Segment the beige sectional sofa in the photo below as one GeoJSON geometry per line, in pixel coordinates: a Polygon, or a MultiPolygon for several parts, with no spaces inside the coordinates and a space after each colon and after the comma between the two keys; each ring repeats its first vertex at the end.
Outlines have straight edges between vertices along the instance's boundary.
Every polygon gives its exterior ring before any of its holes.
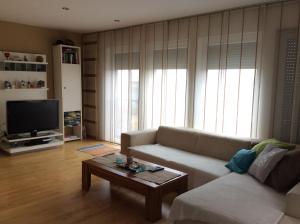
{"type": "Polygon", "coordinates": [[[195,188],[222,176],[229,174],[229,170],[225,166],[226,162],[241,148],[248,148],[251,144],[251,140],[246,140],[222,137],[199,132],[192,129],[179,129],[161,126],[158,130],[149,130],[125,133],[122,134],[121,139],[121,152],[124,154],[131,154],[132,156],[180,170],[189,174],[189,188],[195,188]]]}
{"type": "Polygon", "coordinates": [[[174,200],[170,214],[170,220],[177,224],[215,223],[226,224],[239,224],[243,223],[248,224],[299,223],[300,213],[300,184],[296,186],[288,195],[281,194],[266,186],[258,182],[252,177],[246,174],[242,175],[230,172],[225,166],[228,160],[241,148],[249,148],[253,145],[250,139],[243,139],[229,138],[196,131],[192,129],[173,128],[160,126],[158,130],[149,130],[123,133],[121,137],[121,152],[125,154],[180,170],[189,174],[189,187],[191,190],[179,196],[174,200]]]}

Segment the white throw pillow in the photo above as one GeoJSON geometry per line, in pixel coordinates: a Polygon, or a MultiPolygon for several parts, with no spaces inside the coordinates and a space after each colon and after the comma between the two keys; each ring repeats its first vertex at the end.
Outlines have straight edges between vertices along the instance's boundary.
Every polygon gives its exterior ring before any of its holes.
{"type": "Polygon", "coordinates": [[[274,147],[273,145],[269,144],[264,149],[259,155],[249,168],[248,173],[253,176],[259,181],[262,183],[264,183],[268,176],[275,167],[277,163],[281,160],[286,153],[287,153],[288,149],[283,149],[274,147]]]}

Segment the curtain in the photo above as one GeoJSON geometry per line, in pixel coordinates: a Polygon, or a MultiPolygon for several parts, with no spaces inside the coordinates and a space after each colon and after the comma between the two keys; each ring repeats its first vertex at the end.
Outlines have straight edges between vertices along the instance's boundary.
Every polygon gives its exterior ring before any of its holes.
{"type": "Polygon", "coordinates": [[[99,37],[100,47],[100,66],[101,76],[100,89],[103,89],[101,96],[101,109],[102,124],[100,128],[101,138],[109,141],[116,142],[120,142],[120,133],[125,131],[151,128],[155,128],[162,124],[172,126],[186,126],[187,96],[187,64],[189,19],[172,21],[171,23],[165,22],[118,30],[100,33],[99,37]]]}
{"type": "Polygon", "coordinates": [[[300,142],[300,136],[299,97],[300,93],[298,45],[299,37],[299,1],[289,1],[225,11],[204,15],[131,27],[117,30],[100,32],[98,36],[99,108],[98,112],[100,120],[99,128],[100,138],[112,142],[120,142],[120,133],[125,131],[153,128],[163,125],[194,128],[222,135],[255,138],[275,137],[287,141],[300,142]]]}
{"type": "Polygon", "coordinates": [[[256,52],[258,28],[258,20],[259,8],[249,8],[237,10],[229,11],[198,18],[198,28],[199,32],[198,43],[198,51],[196,75],[195,98],[195,108],[194,127],[215,133],[235,136],[250,137],[251,133],[251,124],[254,87],[254,82],[256,67],[256,52]]]}

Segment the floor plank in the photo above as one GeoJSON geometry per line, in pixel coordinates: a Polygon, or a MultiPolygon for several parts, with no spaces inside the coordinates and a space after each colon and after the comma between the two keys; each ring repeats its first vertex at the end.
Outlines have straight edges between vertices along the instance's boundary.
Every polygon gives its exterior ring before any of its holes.
{"type": "MultiPolygon", "coordinates": [[[[78,148],[100,143],[92,140],[68,142],[64,146],[57,148],[12,156],[8,156],[2,153],[0,155],[0,224],[43,224],[47,223],[56,224],[69,224],[73,223],[80,224],[108,223],[119,224],[124,223],[133,224],[148,223],[144,218],[144,198],[140,195],[128,190],[115,186],[111,186],[109,182],[97,177],[92,177],[92,185],[91,189],[87,194],[83,195],[81,191],[81,161],[93,157],[85,153],[78,151],[78,148]]],[[[160,224],[164,224],[168,223],[166,219],[172,199],[170,197],[165,200],[163,207],[163,219],[156,223],[160,224]]]]}

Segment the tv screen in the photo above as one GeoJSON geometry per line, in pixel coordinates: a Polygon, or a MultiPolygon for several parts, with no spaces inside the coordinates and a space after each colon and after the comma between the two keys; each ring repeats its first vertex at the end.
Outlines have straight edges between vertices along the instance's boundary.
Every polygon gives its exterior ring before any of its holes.
{"type": "Polygon", "coordinates": [[[33,100],[29,101],[7,101],[7,134],[17,134],[30,132],[31,133],[47,130],[53,130],[59,128],[59,123],[58,100],[33,100]]]}

